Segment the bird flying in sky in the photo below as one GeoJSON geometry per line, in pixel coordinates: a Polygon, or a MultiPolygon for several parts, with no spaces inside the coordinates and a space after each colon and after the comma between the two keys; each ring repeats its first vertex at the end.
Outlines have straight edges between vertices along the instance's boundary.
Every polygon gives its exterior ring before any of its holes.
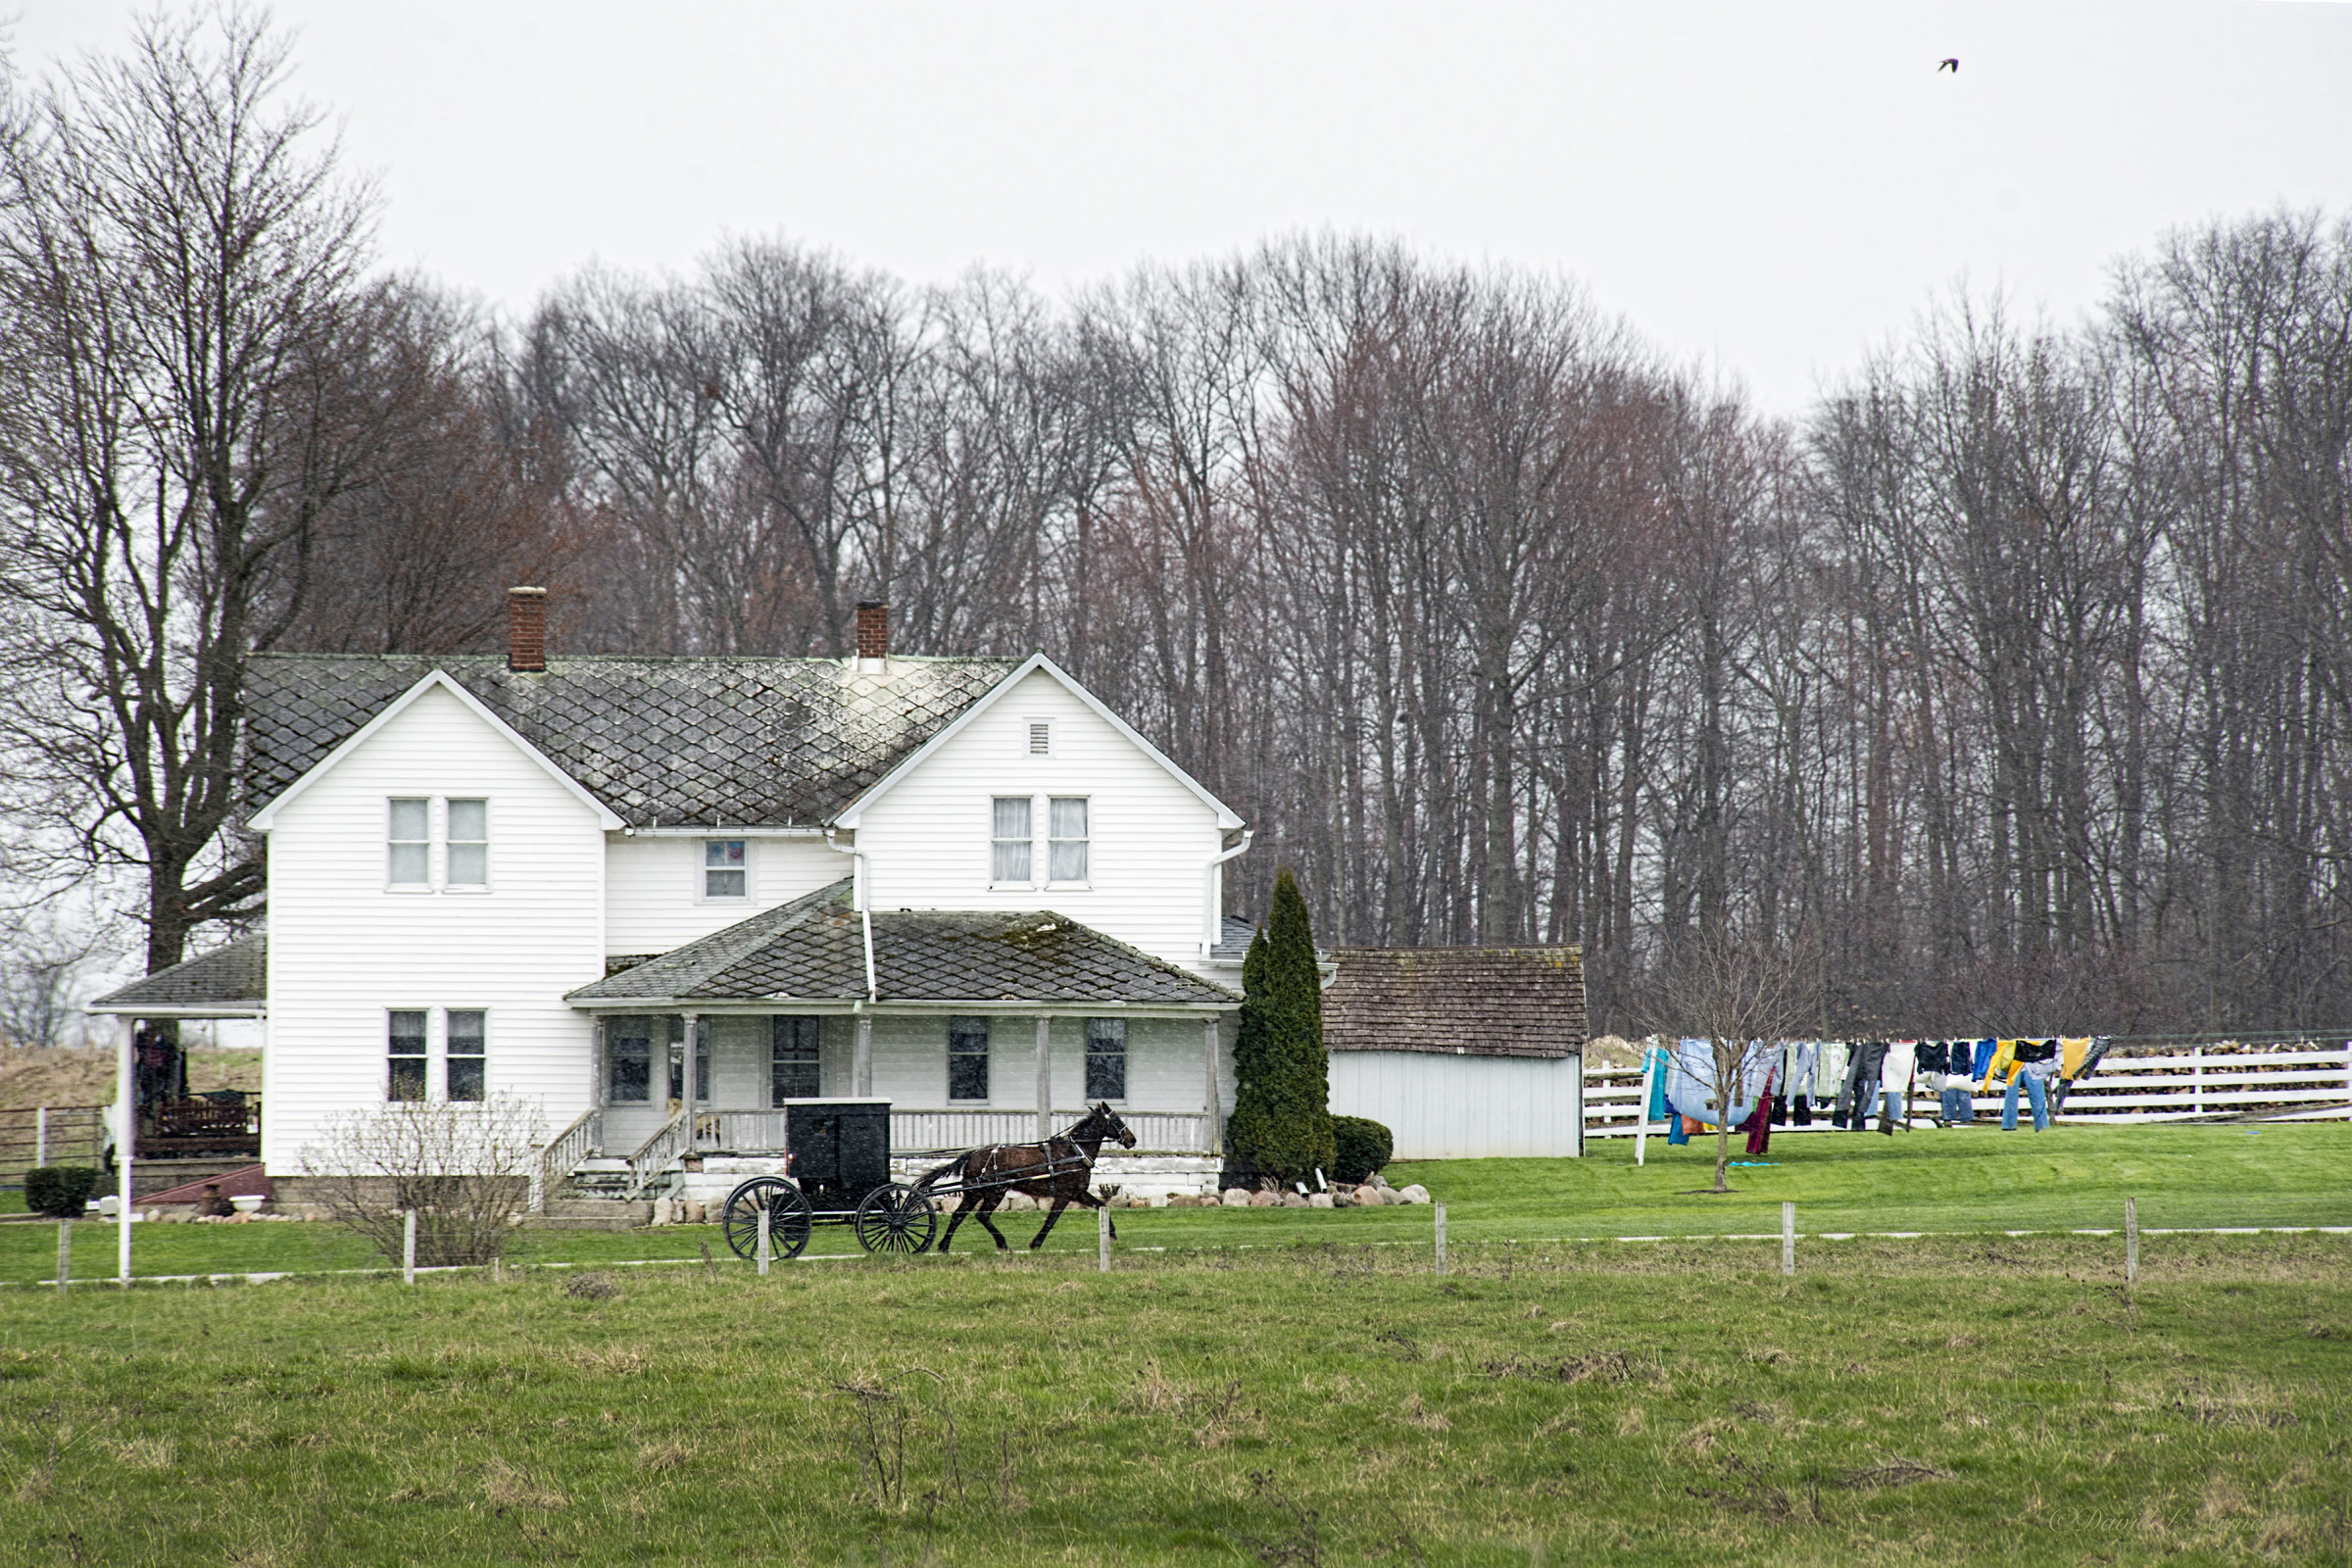
{"type": "Polygon", "coordinates": [[[1937,68],[1938,74],[1948,69],[1956,75],[1960,68],[1960,60],[1955,57],[1942,59],[1937,68]]]}

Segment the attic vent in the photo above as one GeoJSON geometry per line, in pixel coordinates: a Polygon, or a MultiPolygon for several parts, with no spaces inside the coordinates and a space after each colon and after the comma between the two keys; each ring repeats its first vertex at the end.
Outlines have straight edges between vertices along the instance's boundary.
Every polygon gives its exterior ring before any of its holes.
{"type": "Polygon", "coordinates": [[[1051,720],[1030,720],[1027,727],[1028,733],[1027,749],[1029,754],[1035,756],[1051,755],[1051,720]]]}

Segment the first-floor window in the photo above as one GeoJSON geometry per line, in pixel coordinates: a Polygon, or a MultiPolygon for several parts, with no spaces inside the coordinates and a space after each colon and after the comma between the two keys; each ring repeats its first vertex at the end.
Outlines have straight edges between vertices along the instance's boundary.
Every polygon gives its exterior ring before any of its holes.
{"type": "Polygon", "coordinates": [[[427,1051],[426,1012],[422,1009],[390,1011],[387,1043],[389,1063],[387,1099],[392,1102],[423,1102],[427,1094],[427,1051]]]}
{"type": "Polygon", "coordinates": [[[484,1011],[452,1009],[447,1014],[446,1079],[448,1100],[452,1102],[480,1102],[486,1098],[486,1015],[484,1011]]]}
{"type": "Polygon", "coordinates": [[[651,1019],[643,1017],[614,1018],[609,1026],[609,1074],[608,1097],[611,1102],[644,1103],[650,1100],[652,1054],[651,1019]]]}
{"type": "Polygon", "coordinates": [[[771,1105],[782,1105],[787,1100],[815,1098],[819,1093],[819,1017],[779,1015],[772,1018],[771,1056],[771,1105]]]}
{"type": "Polygon", "coordinates": [[[1094,1018],[1087,1020],[1086,1054],[1086,1099],[1091,1100],[1123,1100],[1126,1095],[1127,1067],[1126,1020],[1121,1018],[1094,1018]]]}
{"type": "Polygon", "coordinates": [[[710,1036],[711,1022],[708,1019],[697,1019],[693,1046],[694,1061],[695,1097],[699,1102],[708,1103],[711,1098],[711,1045],[710,1036]]]}
{"type": "Polygon", "coordinates": [[[948,1098],[952,1101],[986,1101],[989,1097],[989,1025],[986,1017],[953,1016],[948,1022],[948,1098]]]}

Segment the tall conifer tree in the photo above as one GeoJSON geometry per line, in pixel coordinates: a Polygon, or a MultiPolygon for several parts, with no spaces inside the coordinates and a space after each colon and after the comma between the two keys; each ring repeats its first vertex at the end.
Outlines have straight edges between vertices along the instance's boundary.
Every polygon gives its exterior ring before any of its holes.
{"type": "Polygon", "coordinates": [[[1244,1003],[1235,1054],[1238,1084],[1236,1107],[1226,1132],[1235,1167],[1289,1182],[1305,1180],[1334,1168],[1335,1146],[1328,1106],[1328,1061],[1323,1040],[1319,980],[1309,917],[1292,872],[1286,868],[1279,873],[1267,921],[1254,936],[1244,964],[1244,1003]]]}

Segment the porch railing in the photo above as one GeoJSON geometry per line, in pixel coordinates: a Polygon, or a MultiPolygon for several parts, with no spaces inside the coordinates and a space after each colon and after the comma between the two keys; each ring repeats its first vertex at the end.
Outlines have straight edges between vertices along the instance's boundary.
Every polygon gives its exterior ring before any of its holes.
{"type": "Polygon", "coordinates": [[[592,1106],[543,1147],[529,1204],[534,1212],[544,1211],[547,1199],[561,1190],[562,1186],[581,1163],[601,1152],[603,1112],[592,1106]]]}
{"type": "MultiPolygon", "coordinates": [[[[987,1144],[1035,1142],[1037,1118],[1036,1110],[894,1108],[890,1121],[893,1153],[901,1156],[934,1150],[955,1151],[987,1144]]],[[[779,1109],[715,1109],[696,1113],[692,1148],[706,1152],[780,1152],[786,1148],[786,1111],[779,1109]]],[[[1135,1152],[1195,1154],[1211,1152],[1209,1118],[1202,1113],[1124,1112],[1121,1116],[1138,1139],[1135,1152]]],[[[1085,1116],[1085,1107],[1053,1111],[1053,1125],[1058,1132],[1085,1116]]]]}
{"type": "Polygon", "coordinates": [[[695,1125],[701,1113],[680,1111],[628,1156],[631,1177],[623,1200],[635,1200],[657,1181],[669,1166],[694,1147],[695,1125]]]}

